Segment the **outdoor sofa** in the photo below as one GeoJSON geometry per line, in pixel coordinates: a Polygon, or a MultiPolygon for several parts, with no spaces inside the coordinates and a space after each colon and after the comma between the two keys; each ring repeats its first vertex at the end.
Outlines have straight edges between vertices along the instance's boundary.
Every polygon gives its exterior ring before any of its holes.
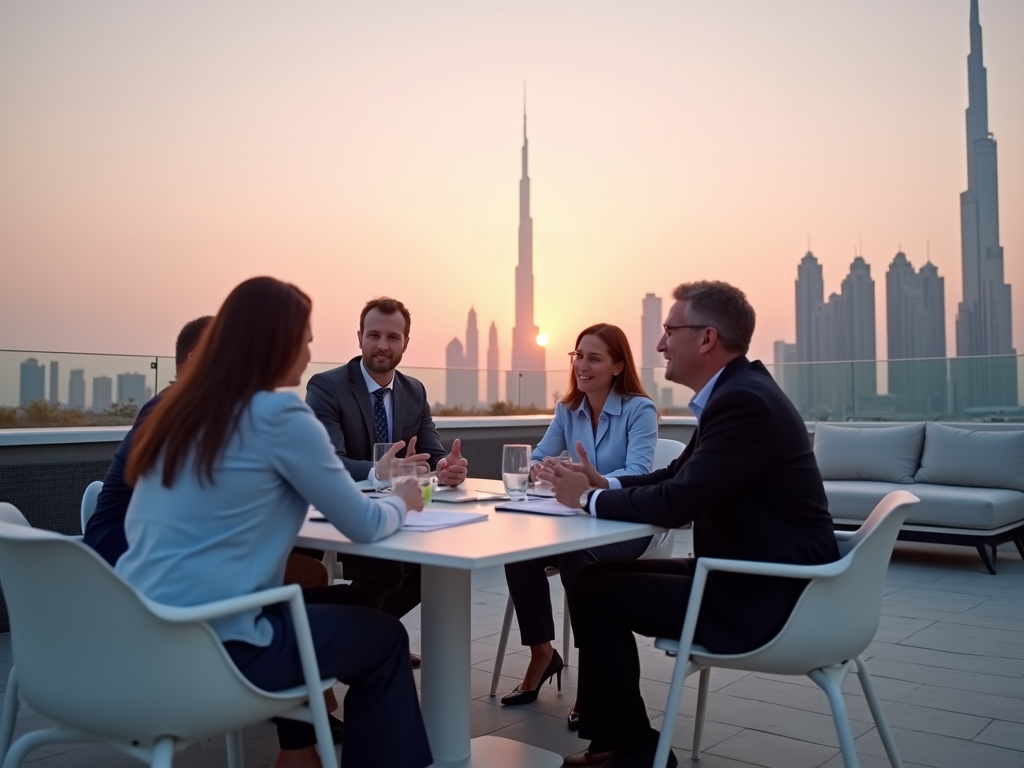
{"type": "Polygon", "coordinates": [[[823,478],[830,511],[837,529],[856,529],[885,495],[894,490],[909,490],[922,500],[912,509],[899,535],[900,540],[975,546],[990,573],[995,574],[996,547],[1011,540],[1024,558],[1024,430],[982,431],[968,424],[951,426],[931,421],[902,426],[865,428],[823,423],[814,426],[814,453],[823,478]]]}

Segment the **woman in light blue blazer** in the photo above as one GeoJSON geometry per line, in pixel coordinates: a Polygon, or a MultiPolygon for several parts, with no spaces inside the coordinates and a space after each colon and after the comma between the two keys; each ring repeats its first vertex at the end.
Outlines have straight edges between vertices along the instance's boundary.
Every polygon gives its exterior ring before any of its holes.
{"type": "MultiPolygon", "coordinates": [[[[560,456],[565,450],[574,462],[580,461],[576,444],[580,444],[598,472],[606,476],[649,474],[657,438],[657,408],[642,387],[626,336],[617,326],[599,323],[580,332],[572,358],[568,393],[556,406],[554,419],[532,455],[534,473],[544,460],[560,456]]],[[[531,660],[522,684],[501,699],[503,704],[512,705],[533,702],[543,682],[560,673],[564,663],[550,642],[556,637],[545,567],[556,566],[566,590],[582,567],[598,561],[637,558],[648,548],[650,536],[632,541],[505,565],[510,595],[516,609],[523,645],[530,646],[531,660]]],[[[575,705],[568,720],[572,729],[578,721],[575,705]]]]}
{"type": "MultiPolygon", "coordinates": [[[[323,426],[297,394],[279,389],[297,386],[310,359],[310,298],[292,285],[263,276],[237,285],[200,339],[188,369],[139,428],[128,462],[126,478],[135,488],[124,523],[128,549],[117,562],[116,572],[146,597],[172,606],[190,606],[248,594],[282,585],[287,558],[311,504],[352,540],[369,543],[399,530],[409,509],[422,509],[423,498],[415,481],[397,484],[388,499],[366,499],[338,458],[323,426]]],[[[383,765],[405,768],[424,768],[433,762],[420,710],[409,658],[408,637],[400,621],[376,610],[334,603],[325,589],[305,593],[308,617],[321,675],[348,683],[344,764],[353,768],[383,765]]],[[[241,673],[264,690],[280,690],[303,683],[291,615],[280,604],[209,622],[241,673]]],[[[281,752],[274,766],[321,766],[311,725],[283,718],[277,722],[281,752]]]]}

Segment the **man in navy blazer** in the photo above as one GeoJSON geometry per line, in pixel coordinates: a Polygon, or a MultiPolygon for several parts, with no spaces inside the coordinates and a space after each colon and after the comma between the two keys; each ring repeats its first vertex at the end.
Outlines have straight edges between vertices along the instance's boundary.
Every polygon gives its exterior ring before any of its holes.
{"type": "MultiPolygon", "coordinates": [[[[442,445],[433,422],[424,386],[421,382],[396,370],[408,345],[412,317],[402,302],[381,296],[368,302],[362,310],[357,338],[362,354],[344,365],[313,376],[307,384],[306,402],[324,425],[340,459],[355,480],[365,480],[373,469],[373,447],[375,443],[394,443],[393,455],[417,462],[422,473],[436,469],[440,483],[453,486],[462,483],[467,475],[468,462],[460,453],[460,440],[456,439],[449,454],[442,445]]],[[[361,604],[374,605],[399,618],[418,604],[420,592],[420,569],[417,565],[344,554],[341,558],[345,578],[352,580],[354,588],[366,595],[361,604]]]]}
{"type": "MultiPolygon", "coordinates": [[[[666,378],[696,391],[690,405],[699,425],[682,455],[666,468],[644,476],[602,478],[581,455],[581,464],[570,469],[551,465],[542,476],[553,482],[559,501],[580,506],[596,517],[650,523],[673,528],[692,522],[694,556],[812,565],[838,560],[839,556],[823,486],[803,419],[761,363],[745,358],[754,327],[755,313],[740,290],[721,282],[696,282],[677,287],[658,348],[666,358],[666,378]]],[[[658,734],[651,728],[639,688],[639,662],[633,631],[646,636],[679,636],[684,620],[695,558],[597,563],[581,571],[573,588],[574,624],[580,652],[579,708],[581,737],[592,739],[590,751],[578,764],[639,768],[651,767],[658,734]]],[[[762,646],[781,629],[806,584],[795,580],[714,573],[708,581],[694,641],[719,654],[743,652],[762,646]]]]}

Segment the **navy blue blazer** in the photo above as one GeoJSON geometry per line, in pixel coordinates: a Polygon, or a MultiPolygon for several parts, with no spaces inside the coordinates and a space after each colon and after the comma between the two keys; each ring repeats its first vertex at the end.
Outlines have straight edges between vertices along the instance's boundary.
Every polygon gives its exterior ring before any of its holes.
{"type": "MultiPolygon", "coordinates": [[[[739,357],[724,367],[700,419],[698,429],[682,454],[666,468],[644,476],[621,476],[622,490],[604,490],[595,502],[598,517],[677,527],[693,522],[694,556],[813,565],[836,561],[839,556],[824,489],[805,424],[796,409],[760,362],[739,357]]],[[[760,646],[779,631],[807,583],[796,580],[713,573],[709,578],[697,631],[697,641],[716,653],[744,652],[760,646]]]]}

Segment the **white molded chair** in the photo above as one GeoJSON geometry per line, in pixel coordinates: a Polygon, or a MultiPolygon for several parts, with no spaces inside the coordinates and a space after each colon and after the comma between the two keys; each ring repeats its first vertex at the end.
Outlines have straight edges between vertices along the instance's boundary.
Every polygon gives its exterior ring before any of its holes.
{"type": "Polygon", "coordinates": [[[148,600],[122,581],[97,554],[75,539],[8,521],[0,522],[0,576],[11,617],[13,654],[16,664],[7,688],[0,735],[1,768],[17,768],[31,749],[51,742],[102,741],[157,768],[170,768],[174,752],[199,740],[227,733],[228,764],[232,768],[243,767],[242,728],[279,716],[313,723],[323,767],[338,768],[323,693],[336,681],[320,677],[301,589],[296,584],[193,607],[170,607],[148,600]],[[272,693],[255,687],[239,672],[206,621],[239,612],[287,601],[296,630],[305,685],[272,693]],[[27,733],[6,749],[14,717],[6,711],[20,697],[35,711],[61,725],[27,733]]]}
{"type": "Polygon", "coordinates": [[[688,606],[680,638],[657,638],[655,647],[677,656],[653,766],[665,766],[686,676],[699,672],[698,694],[691,759],[699,761],[711,666],[781,675],[806,675],[827,693],[846,768],[858,768],[858,761],[841,688],[849,672],[856,671],[880,737],[893,768],[899,768],[902,764],[867,667],[860,655],[873,640],[879,626],[884,580],[894,543],[906,516],[919,499],[908,491],[894,491],[882,499],[857,532],[835,532],[842,559],[825,565],[807,566],[707,558],[698,558],[688,606]],[[805,579],[810,581],[779,634],[763,646],[749,653],[725,655],[711,653],[692,642],[707,578],[711,571],[805,579]]]}
{"type": "Polygon", "coordinates": [[[103,481],[94,481],[87,486],[83,496],[80,507],[81,529],[83,536],[88,523],[95,512],[99,495],[103,487],[103,481]]]}
{"type": "MultiPolygon", "coordinates": [[[[499,681],[514,613],[514,606],[510,595],[507,601],[492,678],[490,695],[495,697],[499,681]]],[[[685,444],[678,441],[658,438],[652,461],[652,471],[666,467],[685,450],[685,444]]],[[[643,554],[637,559],[649,559],[670,558],[674,547],[674,531],[670,530],[654,536],[643,554]]],[[[571,658],[572,638],[571,622],[567,595],[563,596],[563,623],[562,656],[565,664],[569,666],[571,658]]],[[[559,570],[555,567],[549,567],[544,570],[548,578],[559,575],[559,570]]]]}
{"type": "MultiPolygon", "coordinates": [[[[0,764],[2,764],[10,744],[16,720],[19,702],[17,694],[15,669],[12,664],[10,672],[2,709],[0,713],[0,764]]],[[[28,521],[15,506],[8,503],[0,502],[0,523],[31,527],[28,521]]]]}

